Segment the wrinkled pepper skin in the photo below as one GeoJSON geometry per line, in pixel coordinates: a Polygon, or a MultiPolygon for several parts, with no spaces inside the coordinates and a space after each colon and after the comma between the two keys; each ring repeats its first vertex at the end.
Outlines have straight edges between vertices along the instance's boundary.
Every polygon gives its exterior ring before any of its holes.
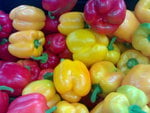
{"type": "Polygon", "coordinates": [[[150,63],[149,58],[145,56],[141,53],[138,51],[134,49],[131,49],[127,50],[121,54],[121,56],[117,64],[117,68],[121,70],[119,71],[121,71],[126,74],[131,70],[129,69],[132,69],[135,65],[140,64],[149,64],[150,63]]]}
{"type": "Polygon", "coordinates": [[[5,64],[4,62],[0,68],[0,85],[4,85],[10,87],[14,89],[14,92],[12,93],[7,92],[9,93],[9,96],[20,96],[24,87],[31,82],[31,76],[32,76],[28,69],[27,69],[24,67],[16,63],[12,62],[6,62],[5,64]]]}
{"type": "Polygon", "coordinates": [[[69,102],[77,102],[84,96],[88,94],[91,88],[91,83],[90,74],[87,68],[84,63],[80,62],[82,61],[76,61],[78,60],[73,61],[68,59],[65,59],[59,63],[54,69],[54,73],[53,78],[54,84],[58,93],[60,94],[63,99],[69,102]]]}
{"type": "Polygon", "coordinates": [[[84,14],[85,20],[91,27],[93,29],[98,32],[102,34],[110,34],[116,31],[119,26],[123,21],[125,17],[126,7],[124,0],[89,0],[85,5],[84,10],[84,14]]]}
{"type": "MultiPolygon", "coordinates": [[[[93,90],[92,94],[93,92],[94,94],[95,89],[99,87],[100,91],[98,92],[96,96],[98,96],[104,97],[111,92],[116,91],[116,89],[120,86],[122,81],[124,77],[124,74],[118,71],[116,67],[112,62],[108,61],[101,61],[99,62],[98,62],[94,64],[90,67],[91,80],[93,85],[94,85],[96,86],[92,88],[93,90]]],[[[96,97],[94,98],[95,100],[91,99],[91,100],[95,102],[96,100],[96,97]]]]}
{"type": "Polygon", "coordinates": [[[60,22],[58,26],[58,31],[63,34],[66,35],[67,35],[73,31],[75,30],[84,28],[85,25],[83,13],[81,12],[69,12],[62,14],[59,18],[59,22],[60,22]]]}
{"type": "Polygon", "coordinates": [[[78,29],[80,30],[76,30],[72,32],[68,35],[66,39],[66,43],[68,48],[73,54],[73,59],[75,60],[79,60],[86,64],[86,66],[89,66],[96,62],[103,60],[106,56],[108,51],[107,46],[109,42],[109,41],[106,35],[102,35],[95,32],[91,30],[85,29],[78,29]]]}
{"type": "Polygon", "coordinates": [[[148,99],[144,92],[141,90],[133,86],[129,85],[123,85],[125,86],[120,86],[117,90],[116,92],[113,92],[107,95],[103,102],[100,103],[94,108],[93,109],[90,113],[150,113],[150,109],[147,105],[148,103],[148,99]]]}
{"type": "Polygon", "coordinates": [[[29,94],[18,97],[13,101],[11,103],[8,109],[7,113],[45,113],[45,112],[48,108],[48,106],[47,106],[45,97],[41,94],[37,93],[31,93],[33,94],[29,94]]]}
{"type": "Polygon", "coordinates": [[[150,84],[149,86],[150,82],[150,73],[149,75],[150,71],[150,65],[148,64],[139,64],[135,66],[127,73],[127,74],[124,78],[121,84],[124,85],[131,85],[136,87],[140,89],[145,92],[145,93],[147,96],[149,100],[149,106],[150,104],[150,84]]]}
{"type": "Polygon", "coordinates": [[[150,23],[143,23],[139,25],[139,26],[134,33],[132,40],[132,44],[135,49],[141,51],[144,55],[149,56],[150,56],[150,50],[149,52],[150,48],[150,34],[149,36],[150,32],[150,23]]]}
{"type": "Polygon", "coordinates": [[[76,4],[78,0],[65,0],[65,2],[62,0],[42,0],[42,5],[43,9],[44,9],[50,12],[51,13],[53,14],[51,15],[60,16],[62,14],[66,12],[71,11],[76,4]]]}
{"type": "Polygon", "coordinates": [[[15,56],[19,58],[30,58],[32,56],[40,56],[42,54],[43,50],[43,46],[45,42],[45,40],[44,33],[40,31],[32,30],[27,30],[23,31],[20,31],[13,33],[9,36],[9,41],[10,43],[8,47],[8,51],[14,56],[15,56]]]}
{"type": "Polygon", "coordinates": [[[23,89],[22,94],[23,95],[34,93],[39,93],[43,95],[44,95],[45,99],[46,97],[47,103],[47,104],[49,108],[53,106],[58,102],[60,101],[60,98],[56,92],[53,82],[50,80],[38,80],[34,81],[30,83],[23,89]]]}
{"type": "Polygon", "coordinates": [[[9,15],[3,12],[4,13],[0,13],[0,38],[6,38],[10,35],[13,30],[12,21],[9,17],[9,15]]]}
{"type": "Polygon", "coordinates": [[[9,15],[10,19],[14,22],[12,24],[15,29],[18,30],[40,30],[44,27],[46,18],[44,11],[43,11],[40,9],[36,7],[28,5],[21,5],[16,7],[10,11],[9,15]]]}
{"type": "Polygon", "coordinates": [[[57,109],[52,113],[89,113],[88,109],[87,108],[84,104],[78,103],[70,103],[66,101],[61,101],[56,105],[57,109]]]}

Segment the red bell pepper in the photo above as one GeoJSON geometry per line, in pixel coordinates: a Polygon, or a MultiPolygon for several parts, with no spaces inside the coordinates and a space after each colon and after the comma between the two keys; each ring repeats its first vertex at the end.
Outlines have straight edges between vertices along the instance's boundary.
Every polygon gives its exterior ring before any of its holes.
{"type": "Polygon", "coordinates": [[[6,38],[10,35],[13,30],[12,23],[12,21],[9,17],[9,15],[3,12],[1,12],[0,15],[0,38],[6,38]]]}
{"type": "Polygon", "coordinates": [[[44,79],[53,80],[53,69],[52,68],[49,68],[41,70],[38,78],[39,80],[44,79]]]}
{"type": "Polygon", "coordinates": [[[84,11],[84,15],[86,23],[90,25],[92,29],[102,34],[110,34],[116,31],[117,29],[124,20],[126,12],[126,5],[124,1],[125,0],[90,0],[85,4],[84,11]]]}
{"type": "Polygon", "coordinates": [[[12,93],[8,92],[9,96],[12,96],[13,97],[21,95],[22,91],[22,90],[31,80],[31,74],[29,70],[22,66],[14,62],[6,62],[5,64],[4,62],[0,68],[0,86],[3,85],[10,87],[14,89],[14,92],[12,93]]]}
{"type": "MultiPolygon", "coordinates": [[[[9,97],[7,93],[2,91],[0,91],[0,113],[6,113],[9,105],[9,97]]],[[[13,92],[14,90],[12,88],[5,86],[0,86],[0,90],[5,90],[13,92]]]]}
{"type": "Polygon", "coordinates": [[[41,70],[38,63],[37,62],[32,60],[25,59],[23,60],[18,60],[17,63],[18,63],[26,68],[30,71],[32,75],[31,80],[37,80],[40,72],[41,70]]]}
{"type": "Polygon", "coordinates": [[[68,48],[68,46],[65,50],[58,55],[60,58],[68,59],[72,59],[72,53],[68,48]]]}
{"type": "Polygon", "coordinates": [[[14,61],[14,62],[18,60],[18,58],[14,56],[9,53],[8,48],[9,43],[7,38],[0,38],[0,59],[7,61],[14,61]]]}
{"type": "Polygon", "coordinates": [[[33,94],[29,94],[18,97],[13,101],[11,103],[9,107],[8,106],[8,110],[7,113],[45,113],[45,112],[48,108],[46,99],[45,98],[42,94],[36,93],[31,93],[33,94]]]}
{"type": "Polygon", "coordinates": [[[69,11],[71,11],[76,4],[78,0],[64,0],[66,1],[62,0],[42,0],[42,5],[43,9],[44,9],[50,12],[54,15],[58,15],[57,16],[69,11]]]}
{"type": "Polygon", "coordinates": [[[38,60],[39,62],[40,68],[43,69],[52,68],[52,69],[56,67],[60,61],[60,58],[56,55],[53,53],[48,51],[44,51],[42,55],[38,57],[32,57],[33,60],[38,60]]]}

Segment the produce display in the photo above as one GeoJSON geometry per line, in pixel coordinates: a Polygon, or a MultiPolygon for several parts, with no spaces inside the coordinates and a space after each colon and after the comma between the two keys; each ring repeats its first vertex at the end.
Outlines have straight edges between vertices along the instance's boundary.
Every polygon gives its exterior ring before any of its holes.
{"type": "Polygon", "coordinates": [[[126,0],[87,0],[81,10],[74,9],[79,1],[80,0],[53,0],[41,0],[40,7],[27,4],[22,4],[12,8],[8,13],[0,9],[0,113],[150,113],[150,6],[149,8],[150,0],[140,0],[136,2],[134,8],[130,9],[126,0]]]}

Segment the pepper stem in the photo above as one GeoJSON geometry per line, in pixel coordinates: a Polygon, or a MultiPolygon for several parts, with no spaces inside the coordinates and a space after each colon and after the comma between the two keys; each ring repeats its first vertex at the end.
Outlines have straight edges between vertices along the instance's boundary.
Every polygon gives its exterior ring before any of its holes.
{"type": "Polygon", "coordinates": [[[42,44],[38,41],[40,40],[34,40],[34,47],[37,48],[42,44]]]}
{"type": "Polygon", "coordinates": [[[2,25],[0,25],[0,31],[2,31],[2,25]]]}
{"type": "Polygon", "coordinates": [[[48,17],[51,19],[55,19],[55,15],[54,17],[52,14],[53,13],[48,11],[48,17]]]}
{"type": "Polygon", "coordinates": [[[98,95],[98,94],[102,93],[102,90],[100,86],[98,85],[100,84],[94,84],[92,87],[93,91],[90,99],[93,104],[96,100],[98,95]]]}
{"type": "Polygon", "coordinates": [[[133,105],[129,106],[129,113],[146,113],[146,112],[142,110],[140,106],[136,105],[133,105]]]}
{"type": "Polygon", "coordinates": [[[43,53],[42,56],[36,57],[32,56],[31,58],[34,60],[37,60],[41,62],[42,63],[46,63],[48,60],[48,54],[47,53],[43,53]]]}
{"type": "Polygon", "coordinates": [[[52,108],[45,111],[45,113],[52,113],[58,108],[56,106],[52,107],[52,108]]]}
{"type": "Polygon", "coordinates": [[[5,90],[9,91],[13,93],[14,91],[15,90],[10,87],[6,86],[0,86],[0,90],[5,90]]]}
{"type": "Polygon", "coordinates": [[[130,69],[132,68],[136,65],[140,63],[136,60],[138,59],[132,58],[130,58],[127,62],[126,64],[129,70],[130,69]]]}
{"type": "Polygon", "coordinates": [[[44,74],[43,78],[44,76],[44,79],[53,80],[53,72],[46,72],[48,73],[44,74]]]}
{"type": "Polygon", "coordinates": [[[127,48],[132,48],[132,44],[127,42],[124,42],[123,45],[127,48]]]}
{"type": "Polygon", "coordinates": [[[4,38],[0,41],[0,45],[2,45],[8,42],[9,41],[5,38],[4,38]]]}
{"type": "Polygon", "coordinates": [[[113,37],[107,47],[109,51],[110,50],[114,50],[114,46],[113,45],[117,38],[118,37],[113,37]]]}

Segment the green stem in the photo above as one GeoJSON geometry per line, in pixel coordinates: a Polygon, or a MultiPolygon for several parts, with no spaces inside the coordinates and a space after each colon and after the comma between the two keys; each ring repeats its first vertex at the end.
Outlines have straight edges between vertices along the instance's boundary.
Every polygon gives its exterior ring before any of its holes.
{"type": "Polygon", "coordinates": [[[147,113],[141,109],[140,106],[136,105],[133,105],[129,106],[129,113],[147,113]]]}
{"type": "Polygon", "coordinates": [[[136,60],[138,59],[132,58],[130,58],[127,62],[126,64],[129,70],[130,69],[132,68],[136,65],[140,63],[136,60]]]}
{"type": "Polygon", "coordinates": [[[14,91],[15,90],[10,87],[6,86],[0,86],[0,90],[5,90],[9,91],[13,93],[14,91]]]}
{"type": "Polygon", "coordinates": [[[52,108],[45,111],[45,113],[52,113],[58,108],[56,106],[52,107],[52,108]]]}
{"type": "Polygon", "coordinates": [[[2,31],[2,25],[0,25],[0,31],[2,31]]]}
{"type": "Polygon", "coordinates": [[[42,56],[36,57],[32,56],[31,58],[34,60],[37,60],[41,62],[42,63],[46,63],[48,60],[48,54],[47,53],[43,53],[42,56]]]}
{"type": "Polygon", "coordinates": [[[4,38],[0,41],[0,45],[2,45],[8,42],[9,41],[5,38],[4,38]]]}
{"type": "Polygon", "coordinates": [[[40,40],[34,40],[34,47],[37,48],[42,44],[38,41],[40,40]]]}
{"type": "Polygon", "coordinates": [[[90,99],[91,99],[91,102],[94,103],[96,101],[97,97],[101,92],[102,94],[102,90],[100,86],[98,85],[100,84],[94,84],[92,87],[93,91],[90,99]]]}
{"type": "Polygon", "coordinates": [[[84,23],[84,28],[86,29],[87,28],[91,28],[91,26],[85,22],[84,23]]]}
{"type": "Polygon", "coordinates": [[[127,42],[124,42],[123,45],[127,48],[132,48],[132,44],[127,42]]]}
{"type": "Polygon", "coordinates": [[[52,14],[53,13],[48,11],[48,17],[51,19],[55,19],[55,15],[54,17],[52,14]]]}
{"type": "Polygon", "coordinates": [[[30,71],[31,69],[31,67],[26,65],[24,67],[30,71]]]}
{"type": "Polygon", "coordinates": [[[43,78],[44,76],[44,79],[53,80],[53,72],[46,72],[48,73],[44,74],[43,78]]]}
{"type": "Polygon", "coordinates": [[[110,50],[114,50],[114,46],[113,45],[117,38],[118,37],[113,37],[107,47],[109,51],[110,50]]]}

